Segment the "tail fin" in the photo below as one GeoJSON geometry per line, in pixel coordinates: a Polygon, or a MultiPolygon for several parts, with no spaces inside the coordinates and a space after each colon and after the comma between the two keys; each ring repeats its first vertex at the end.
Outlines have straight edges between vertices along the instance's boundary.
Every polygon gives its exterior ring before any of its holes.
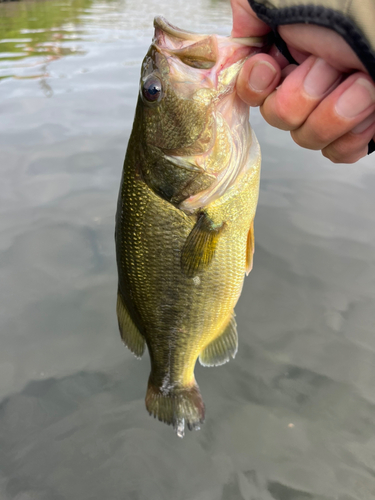
{"type": "Polygon", "coordinates": [[[167,389],[157,387],[149,380],[146,398],[146,407],[149,413],[159,420],[168,424],[172,424],[174,429],[179,437],[183,438],[184,435],[185,423],[189,430],[197,430],[201,427],[198,425],[204,422],[205,414],[205,406],[197,383],[189,387],[178,387],[167,389]]]}

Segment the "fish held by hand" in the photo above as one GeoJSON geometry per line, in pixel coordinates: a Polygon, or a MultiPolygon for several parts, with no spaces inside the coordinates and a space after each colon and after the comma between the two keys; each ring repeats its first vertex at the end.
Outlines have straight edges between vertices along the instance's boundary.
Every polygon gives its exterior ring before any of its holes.
{"type": "Polygon", "coordinates": [[[147,344],[151,362],[151,369],[146,397],[146,409],[158,419],[173,426],[181,438],[185,427],[196,430],[204,420],[205,407],[193,373],[197,358],[205,366],[218,366],[235,357],[238,343],[234,309],[241,292],[245,273],[251,270],[254,246],[253,221],[258,200],[260,167],[260,152],[258,143],[249,123],[249,108],[236,94],[236,78],[245,60],[260,49],[262,39],[238,40],[220,36],[191,33],[174,27],[161,17],[154,20],[155,34],[150,48],[142,64],[139,96],[124,165],[116,215],[116,249],[119,281],[117,307],[118,322],[123,341],[137,357],[141,357],[147,344]]]}

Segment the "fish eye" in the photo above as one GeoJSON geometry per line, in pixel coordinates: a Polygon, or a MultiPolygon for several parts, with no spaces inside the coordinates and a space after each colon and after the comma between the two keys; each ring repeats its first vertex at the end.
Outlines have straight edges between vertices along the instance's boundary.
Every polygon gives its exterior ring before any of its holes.
{"type": "Polygon", "coordinates": [[[150,76],[144,83],[142,89],[142,94],[145,99],[150,102],[154,102],[159,100],[161,96],[162,88],[161,81],[155,76],[150,76]]]}

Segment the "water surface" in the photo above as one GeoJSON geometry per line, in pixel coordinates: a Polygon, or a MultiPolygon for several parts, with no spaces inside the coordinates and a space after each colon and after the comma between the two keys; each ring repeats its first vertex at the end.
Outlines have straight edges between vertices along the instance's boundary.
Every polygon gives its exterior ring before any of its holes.
{"type": "Polygon", "coordinates": [[[353,166],[333,165],[318,153],[297,149],[287,134],[268,127],[256,111],[250,116],[264,154],[259,207],[255,223],[256,250],[253,269],[236,310],[241,347],[235,361],[214,370],[197,366],[196,374],[207,408],[207,419],[201,430],[178,440],[171,429],[149,417],[143,405],[149,369],[147,355],[139,362],[121,345],[115,316],[116,274],[113,235],[117,193],[137,95],[139,67],[151,39],[153,15],[162,14],[178,26],[200,32],[230,33],[230,4],[221,1],[159,2],[127,0],[52,0],[0,3],[0,336],[0,500],[103,500],[166,500],[375,500],[375,187],[374,158],[368,157],[353,166]]]}

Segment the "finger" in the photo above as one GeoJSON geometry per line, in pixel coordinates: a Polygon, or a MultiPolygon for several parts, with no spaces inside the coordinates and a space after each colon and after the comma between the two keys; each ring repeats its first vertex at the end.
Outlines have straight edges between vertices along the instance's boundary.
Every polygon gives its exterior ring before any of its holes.
{"type": "Polygon", "coordinates": [[[237,81],[237,92],[241,99],[251,106],[258,106],[262,104],[266,98],[276,87],[280,79],[281,69],[274,59],[269,54],[257,54],[246,61],[241,71],[237,81]]]}
{"type": "Polygon", "coordinates": [[[327,61],[330,65],[342,72],[349,72],[355,69],[360,71],[367,72],[364,66],[355,53],[340,35],[334,31],[317,25],[296,24],[292,25],[279,26],[278,30],[283,40],[287,43],[288,47],[296,61],[302,63],[306,54],[312,54],[320,57],[327,61]]]}
{"type": "Polygon", "coordinates": [[[270,50],[266,52],[273,58],[283,71],[284,68],[290,64],[286,57],[284,56],[276,46],[277,45],[272,45],[270,49],[270,50]]]}
{"type": "MultiPolygon", "coordinates": [[[[301,64],[312,54],[310,53],[298,50],[293,47],[289,45],[288,44],[288,49],[290,53],[294,60],[300,64],[301,64]]],[[[316,55],[318,54],[313,54],[316,55]]]]}
{"type": "Polygon", "coordinates": [[[285,130],[294,130],[300,127],[328,93],[339,84],[341,73],[323,60],[314,56],[311,56],[298,67],[291,65],[283,69],[283,76],[287,75],[280,86],[265,101],[260,111],[268,123],[278,128],[285,130]]]}
{"type": "Polygon", "coordinates": [[[350,76],[322,101],[319,105],[310,115],[304,124],[299,128],[291,132],[292,137],[296,143],[305,148],[318,150],[326,147],[334,141],[352,130],[375,111],[375,86],[369,77],[363,73],[355,73],[350,76]]]}
{"type": "Polygon", "coordinates": [[[231,35],[233,37],[261,36],[270,32],[271,28],[265,23],[258,18],[251,8],[247,0],[231,0],[231,4],[233,15],[233,27],[231,35]]]}
{"type": "Polygon", "coordinates": [[[367,155],[369,141],[375,136],[375,113],[372,113],[371,115],[358,125],[350,132],[331,143],[322,150],[323,155],[335,163],[354,163],[363,157],[367,155]]]}
{"type": "Polygon", "coordinates": [[[287,66],[282,69],[281,76],[281,82],[283,82],[287,76],[289,76],[298,66],[294,64],[288,64],[287,66]]]}

